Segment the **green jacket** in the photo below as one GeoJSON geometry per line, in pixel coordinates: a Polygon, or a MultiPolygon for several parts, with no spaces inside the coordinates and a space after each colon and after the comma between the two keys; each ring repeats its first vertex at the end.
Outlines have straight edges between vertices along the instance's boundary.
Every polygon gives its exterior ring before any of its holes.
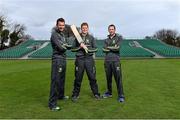
{"type": "Polygon", "coordinates": [[[73,52],[77,52],[76,55],[77,57],[82,56],[92,56],[94,52],[98,51],[97,50],[96,41],[94,37],[92,35],[88,34],[85,36],[84,36],[81,34],[80,34],[84,42],[83,42],[88,48],[88,52],[87,54],[83,48],[80,48],[80,45],[76,39],[75,39],[73,44],[72,47],[71,51],[73,52]]]}
{"type": "Polygon", "coordinates": [[[120,44],[122,40],[122,36],[121,36],[117,34],[114,34],[116,35],[112,38],[110,38],[109,34],[107,39],[105,39],[104,43],[103,52],[107,53],[106,54],[105,59],[107,61],[118,61],[120,60],[119,56],[120,58],[120,44]]]}

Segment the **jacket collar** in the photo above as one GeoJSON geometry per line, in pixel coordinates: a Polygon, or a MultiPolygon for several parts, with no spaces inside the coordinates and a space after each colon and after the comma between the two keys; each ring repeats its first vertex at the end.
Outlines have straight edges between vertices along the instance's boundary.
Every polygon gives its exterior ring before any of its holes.
{"type": "Polygon", "coordinates": [[[83,36],[82,32],[81,34],[80,32],[81,37],[88,37],[89,35],[89,33],[86,34],[86,36],[83,36]]]}
{"type": "Polygon", "coordinates": [[[117,36],[116,32],[115,35],[111,38],[111,35],[108,35],[109,40],[110,39],[112,39],[117,36]]]}

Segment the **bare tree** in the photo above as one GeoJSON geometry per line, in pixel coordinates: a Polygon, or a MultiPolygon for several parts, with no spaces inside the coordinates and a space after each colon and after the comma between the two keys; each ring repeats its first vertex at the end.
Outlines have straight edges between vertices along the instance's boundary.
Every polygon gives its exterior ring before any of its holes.
{"type": "Polygon", "coordinates": [[[7,29],[5,29],[5,28],[7,24],[7,21],[5,16],[4,15],[0,15],[0,49],[3,49],[4,47],[4,42],[8,40],[9,36],[8,38],[9,34],[9,30],[7,29]]]}
{"type": "Polygon", "coordinates": [[[176,30],[164,29],[158,31],[152,36],[155,38],[159,39],[168,44],[172,45],[177,46],[176,43],[177,45],[176,40],[177,42],[178,32],[176,30]]]}
{"type": "Polygon", "coordinates": [[[180,47],[180,35],[179,35],[176,40],[177,46],[178,47],[180,47]]]}
{"type": "Polygon", "coordinates": [[[32,39],[34,38],[30,35],[26,34],[25,33],[26,28],[25,25],[17,23],[12,24],[14,23],[13,22],[8,20],[7,19],[5,16],[0,13],[0,49],[4,49],[5,46],[4,45],[5,42],[9,40],[8,39],[10,40],[10,46],[8,47],[11,47],[17,44],[14,43],[18,43],[20,42],[16,42],[20,39],[26,40],[31,39],[32,39]]]}
{"type": "Polygon", "coordinates": [[[6,46],[4,46],[4,42],[8,42],[7,41],[9,38],[9,31],[10,30],[6,29],[2,31],[1,36],[1,44],[0,49],[2,49],[6,46]]]}
{"type": "Polygon", "coordinates": [[[12,33],[10,33],[10,45],[11,47],[17,44],[14,44],[21,38],[24,36],[24,32],[26,29],[27,28],[23,25],[19,24],[15,24],[13,29],[14,29],[12,33]]]}
{"type": "Polygon", "coordinates": [[[3,30],[6,22],[6,17],[4,15],[0,15],[0,34],[3,30]]]}

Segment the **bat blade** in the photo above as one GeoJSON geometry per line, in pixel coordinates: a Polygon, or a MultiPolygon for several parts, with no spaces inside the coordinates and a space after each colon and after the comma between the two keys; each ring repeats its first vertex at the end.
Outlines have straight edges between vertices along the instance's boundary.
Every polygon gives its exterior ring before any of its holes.
{"type": "MultiPolygon", "coordinates": [[[[71,25],[71,29],[75,36],[78,42],[79,43],[83,43],[82,37],[80,35],[75,25],[71,25]]],[[[88,52],[88,50],[86,49],[84,49],[87,54],[88,52]]]]}
{"type": "Polygon", "coordinates": [[[73,32],[76,38],[79,43],[82,43],[83,41],[75,25],[71,25],[71,29],[73,32]]]}

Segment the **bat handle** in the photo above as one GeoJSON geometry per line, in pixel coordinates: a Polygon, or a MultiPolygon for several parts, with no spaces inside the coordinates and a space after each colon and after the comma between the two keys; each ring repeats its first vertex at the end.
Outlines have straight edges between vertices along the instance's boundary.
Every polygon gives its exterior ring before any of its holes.
{"type": "Polygon", "coordinates": [[[88,53],[88,51],[89,50],[85,49],[85,52],[88,53]]]}

